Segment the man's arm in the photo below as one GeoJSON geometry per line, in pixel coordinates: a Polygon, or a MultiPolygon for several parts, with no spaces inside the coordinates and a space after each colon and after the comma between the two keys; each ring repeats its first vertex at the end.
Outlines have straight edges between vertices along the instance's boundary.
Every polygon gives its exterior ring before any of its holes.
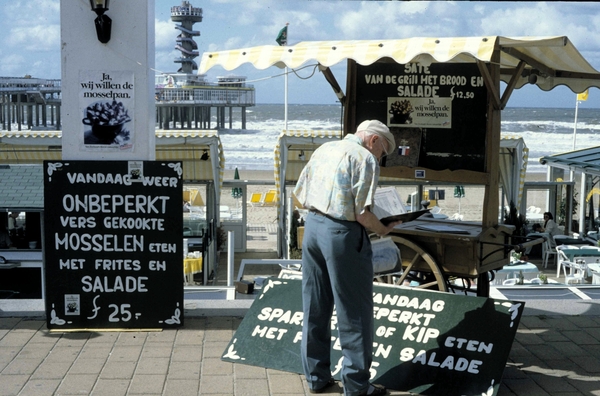
{"type": "Polygon", "coordinates": [[[356,217],[357,221],[363,226],[367,229],[381,236],[386,235],[397,225],[402,223],[402,221],[393,222],[386,226],[382,224],[379,220],[369,209],[370,208],[365,208],[364,212],[356,217]]]}

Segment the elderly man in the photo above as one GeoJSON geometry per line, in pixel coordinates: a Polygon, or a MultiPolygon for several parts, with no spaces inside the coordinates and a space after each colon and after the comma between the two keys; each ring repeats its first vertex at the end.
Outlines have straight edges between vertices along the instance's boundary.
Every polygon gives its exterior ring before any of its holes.
{"type": "Polygon", "coordinates": [[[331,374],[330,348],[331,336],[330,322],[335,304],[339,337],[343,356],[341,376],[345,396],[388,394],[384,387],[369,383],[372,358],[373,328],[373,273],[371,244],[366,229],[381,235],[389,233],[398,222],[384,226],[370,210],[374,203],[374,196],[379,176],[379,163],[383,157],[395,149],[394,138],[387,126],[376,120],[367,120],[359,125],[355,134],[349,134],[342,140],[324,144],[315,151],[300,176],[294,192],[300,203],[309,210],[306,222],[303,243],[302,272],[304,322],[302,338],[302,356],[303,368],[311,393],[321,393],[335,384],[331,374]]]}

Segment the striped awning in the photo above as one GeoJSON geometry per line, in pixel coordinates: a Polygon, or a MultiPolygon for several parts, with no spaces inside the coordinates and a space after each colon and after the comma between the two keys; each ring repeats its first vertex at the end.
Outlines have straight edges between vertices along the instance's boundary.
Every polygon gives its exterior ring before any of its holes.
{"type": "Polygon", "coordinates": [[[390,40],[309,41],[299,43],[292,46],[277,46],[269,45],[214,52],[204,52],[198,72],[202,75],[215,66],[220,66],[227,70],[232,70],[246,63],[250,63],[258,69],[265,69],[271,66],[296,68],[310,61],[329,67],[350,58],[361,65],[369,65],[381,59],[390,59],[401,64],[416,62],[423,64],[451,62],[455,63],[492,62],[496,45],[500,50],[500,64],[501,80],[508,83],[522,63],[524,67],[515,80],[515,88],[519,88],[528,83],[530,74],[536,74],[536,84],[542,89],[548,91],[559,85],[565,85],[575,92],[579,93],[590,87],[600,87],[600,74],[583,57],[566,36],[544,37],[521,37],[483,36],[479,37],[424,37],[390,40]]]}

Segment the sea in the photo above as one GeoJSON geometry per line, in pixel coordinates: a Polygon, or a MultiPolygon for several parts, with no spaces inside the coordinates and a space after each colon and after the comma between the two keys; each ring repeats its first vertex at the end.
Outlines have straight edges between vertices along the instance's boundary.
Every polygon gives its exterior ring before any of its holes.
{"type": "MultiPolygon", "coordinates": [[[[501,112],[501,131],[503,137],[522,137],[529,151],[527,173],[545,173],[547,166],[539,163],[540,157],[600,145],[600,109],[578,109],[577,125],[575,129],[575,109],[555,108],[507,108],[501,112]]],[[[241,130],[241,115],[233,111],[232,129],[220,129],[219,133],[224,149],[225,169],[254,170],[273,170],[274,149],[279,135],[286,129],[284,104],[259,104],[247,109],[246,130],[241,130]]],[[[338,104],[324,105],[294,104],[287,107],[287,130],[340,130],[342,123],[342,107],[338,104]]]]}

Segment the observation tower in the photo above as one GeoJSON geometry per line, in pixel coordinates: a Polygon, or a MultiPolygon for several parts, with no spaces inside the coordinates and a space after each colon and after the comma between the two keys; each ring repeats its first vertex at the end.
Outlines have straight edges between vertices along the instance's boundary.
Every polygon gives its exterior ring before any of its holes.
{"type": "Polygon", "coordinates": [[[173,6],[171,9],[171,20],[179,24],[174,27],[182,32],[177,36],[175,48],[181,52],[181,57],[174,60],[175,63],[181,63],[181,67],[177,72],[190,74],[197,70],[198,66],[194,59],[199,56],[198,46],[192,37],[200,36],[200,31],[193,30],[193,25],[198,22],[202,22],[202,8],[197,7],[193,7],[189,1],[182,1],[181,6],[173,6]]]}

